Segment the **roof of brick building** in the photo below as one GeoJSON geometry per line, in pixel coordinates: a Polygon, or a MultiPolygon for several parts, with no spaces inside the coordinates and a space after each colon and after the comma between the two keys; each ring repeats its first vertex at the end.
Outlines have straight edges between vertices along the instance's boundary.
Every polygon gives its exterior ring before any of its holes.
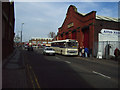
{"type": "MultiPolygon", "coordinates": [[[[116,18],[105,16],[96,15],[96,19],[103,20],[111,21],[118,22],[118,18],[116,18]]],[[[75,12],[77,12],[79,14],[84,16],[88,14],[87,12],[87,14],[83,13],[79,13],[77,10],[77,9],[74,5],[70,5],[74,8],[75,12]]]]}
{"type": "MultiPolygon", "coordinates": [[[[104,16],[96,15],[96,19],[102,20],[113,21],[118,22],[118,19],[116,18],[104,16]]],[[[81,13],[78,14],[82,14],[84,16],[87,14],[81,13]]]]}

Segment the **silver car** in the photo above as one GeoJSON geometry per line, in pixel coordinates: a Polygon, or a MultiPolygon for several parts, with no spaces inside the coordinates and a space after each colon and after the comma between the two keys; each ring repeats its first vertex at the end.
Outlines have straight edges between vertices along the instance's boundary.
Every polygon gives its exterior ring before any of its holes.
{"type": "Polygon", "coordinates": [[[55,50],[54,49],[49,47],[45,47],[43,51],[43,54],[46,55],[55,55],[55,50]]]}

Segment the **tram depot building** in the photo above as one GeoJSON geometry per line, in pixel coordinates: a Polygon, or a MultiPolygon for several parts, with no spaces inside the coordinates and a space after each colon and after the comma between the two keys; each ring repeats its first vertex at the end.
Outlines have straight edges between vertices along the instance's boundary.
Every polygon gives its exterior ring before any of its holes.
{"type": "Polygon", "coordinates": [[[84,47],[84,48],[86,47],[92,50],[92,55],[96,57],[97,56],[98,48],[99,37],[99,33],[101,33],[101,30],[104,29],[115,30],[120,31],[120,25],[119,27],[120,21],[119,23],[117,18],[114,18],[108,17],[96,15],[96,11],[92,11],[89,13],[85,14],[77,12],[77,8],[75,6],[71,5],[70,5],[67,11],[67,13],[64,21],[61,27],[59,29],[58,27],[58,32],[56,38],[58,40],[70,39],[74,39],[78,41],[79,43],[79,47],[84,47]]]}

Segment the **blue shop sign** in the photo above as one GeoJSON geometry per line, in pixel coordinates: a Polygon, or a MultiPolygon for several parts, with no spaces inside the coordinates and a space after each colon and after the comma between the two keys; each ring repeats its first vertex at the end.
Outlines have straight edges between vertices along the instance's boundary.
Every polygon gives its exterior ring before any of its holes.
{"type": "Polygon", "coordinates": [[[120,35],[120,31],[110,30],[103,30],[105,29],[101,30],[101,33],[106,34],[113,34],[120,35]]]}

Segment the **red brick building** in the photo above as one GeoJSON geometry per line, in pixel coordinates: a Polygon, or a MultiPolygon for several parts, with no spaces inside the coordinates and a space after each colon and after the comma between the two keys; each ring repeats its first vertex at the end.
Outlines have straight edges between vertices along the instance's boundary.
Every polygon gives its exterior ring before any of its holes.
{"type": "Polygon", "coordinates": [[[31,38],[33,39],[29,40],[29,43],[31,43],[36,46],[40,45],[44,45],[48,44],[52,42],[53,38],[41,38],[37,37],[35,38],[31,38]]]}
{"type": "Polygon", "coordinates": [[[11,54],[9,53],[12,53],[14,49],[13,47],[14,43],[14,24],[15,20],[14,13],[14,2],[2,2],[2,59],[4,59],[9,55],[11,54]]]}
{"type": "Polygon", "coordinates": [[[100,33],[101,29],[109,29],[120,30],[120,27],[119,29],[118,24],[120,24],[118,21],[118,19],[114,18],[107,17],[101,16],[96,15],[96,11],[93,11],[87,14],[84,14],[77,12],[77,8],[75,6],[71,5],[70,5],[67,12],[66,17],[61,27],[57,29],[59,30],[58,31],[56,39],[58,40],[69,39],[73,39],[78,40],[80,48],[81,47],[86,47],[90,49],[92,49],[92,53],[95,57],[96,56],[98,44],[98,33],[100,33]]]}

